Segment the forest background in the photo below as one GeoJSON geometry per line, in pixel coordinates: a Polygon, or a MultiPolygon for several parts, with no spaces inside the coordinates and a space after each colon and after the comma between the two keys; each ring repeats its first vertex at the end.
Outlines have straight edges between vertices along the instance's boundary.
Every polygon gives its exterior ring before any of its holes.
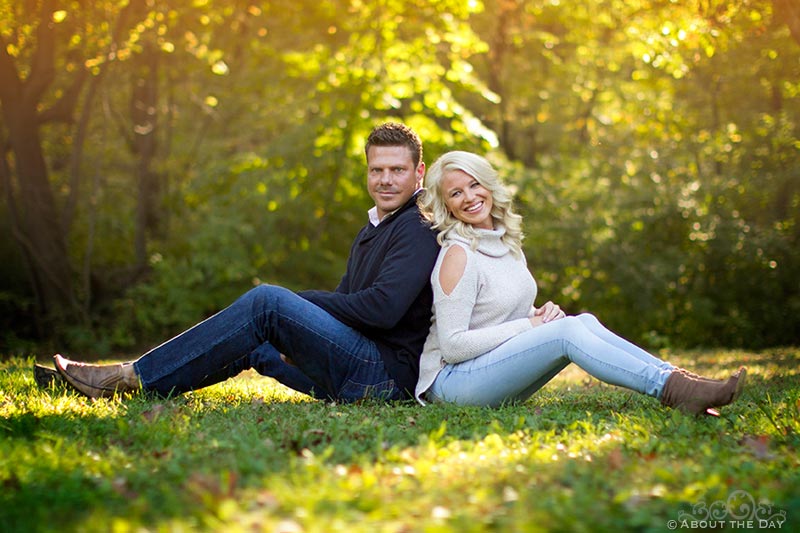
{"type": "Polygon", "coordinates": [[[539,285],[539,301],[554,300],[572,314],[588,309],[625,336],[653,348],[716,346],[754,348],[800,344],[800,6],[796,0],[440,0],[157,0],[0,0],[0,355],[55,348],[101,356],[143,349],[214,313],[256,283],[334,289],[342,273],[352,237],[366,221],[364,139],[374,124],[395,119],[413,126],[424,140],[427,163],[449,149],[475,150],[490,157],[516,192],[517,208],[525,218],[525,253],[539,285]]]}

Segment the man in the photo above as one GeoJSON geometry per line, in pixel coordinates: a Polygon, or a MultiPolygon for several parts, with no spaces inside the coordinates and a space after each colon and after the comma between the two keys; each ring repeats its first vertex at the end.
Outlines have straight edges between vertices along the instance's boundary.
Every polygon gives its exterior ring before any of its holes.
{"type": "Polygon", "coordinates": [[[93,398],[142,389],[162,395],[176,394],[217,383],[250,367],[304,393],[345,402],[371,397],[389,400],[413,398],[419,367],[419,358],[430,324],[432,296],[429,278],[439,250],[434,233],[420,216],[415,202],[425,173],[421,142],[415,132],[403,124],[387,123],[373,129],[365,145],[368,190],[376,205],[369,212],[370,221],[358,234],[352,246],[344,276],[334,292],[316,290],[295,293],[279,286],[263,285],[250,290],[225,309],[129,363],[102,365],[80,364],[55,355],[56,370],[77,390],[93,398]]]}

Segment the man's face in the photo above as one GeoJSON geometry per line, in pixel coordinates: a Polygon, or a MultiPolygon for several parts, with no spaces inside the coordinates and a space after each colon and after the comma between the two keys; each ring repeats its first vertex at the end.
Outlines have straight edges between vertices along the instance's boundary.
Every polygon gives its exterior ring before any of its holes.
{"type": "Polygon", "coordinates": [[[367,154],[368,174],[368,191],[375,203],[378,215],[380,219],[404,205],[422,185],[426,165],[422,161],[415,169],[410,149],[405,146],[371,146],[367,154]]]}

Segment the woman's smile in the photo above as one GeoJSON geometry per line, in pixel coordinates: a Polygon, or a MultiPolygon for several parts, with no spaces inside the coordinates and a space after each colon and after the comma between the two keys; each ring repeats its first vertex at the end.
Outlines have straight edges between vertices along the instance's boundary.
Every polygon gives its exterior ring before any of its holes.
{"type": "Polygon", "coordinates": [[[453,216],[460,221],[478,228],[487,229],[493,229],[493,223],[491,215],[493,204],[491,192],[482,185],[472,176],[461,170],[453,170],[445,174],[442,179],[441,185],[446,205],[453,216]]]}

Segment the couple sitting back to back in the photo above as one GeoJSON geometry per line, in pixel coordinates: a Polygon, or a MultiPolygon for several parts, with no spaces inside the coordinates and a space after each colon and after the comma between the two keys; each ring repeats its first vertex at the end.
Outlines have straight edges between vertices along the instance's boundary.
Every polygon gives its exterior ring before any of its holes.
{"type": "Polygon", "coordinates": [[[726,380],[705,379],[661,360],[608,330],[591,314],[568,316],[551,301],[535,307],[537,288],[522,251],[522,219],[512,210],[512,197],[489,162],[479,155],[454,150],[441,156],[426,174],[420,137],[404,124],[386,123],[373,129],[365,145],[368,191],[375,204],[353,242],[344,275],[334,291],[313,290],[296,293],[275,285],[262,285],[249,290],[228,307],[131,362],[107,365],[85,364],[55,355],[56,371],[76,390],[90,397],[105,397],[124,392],[147,391],[166,396],[213,385],[251,368],[295,390],[319,398],[347,402],[368,398],[494,406],[525,400],[572,362],[600,380],[658,398],[664,405],[697,415],[730,403],[739,395],[746,374],[742,368],[726,380]]]}

